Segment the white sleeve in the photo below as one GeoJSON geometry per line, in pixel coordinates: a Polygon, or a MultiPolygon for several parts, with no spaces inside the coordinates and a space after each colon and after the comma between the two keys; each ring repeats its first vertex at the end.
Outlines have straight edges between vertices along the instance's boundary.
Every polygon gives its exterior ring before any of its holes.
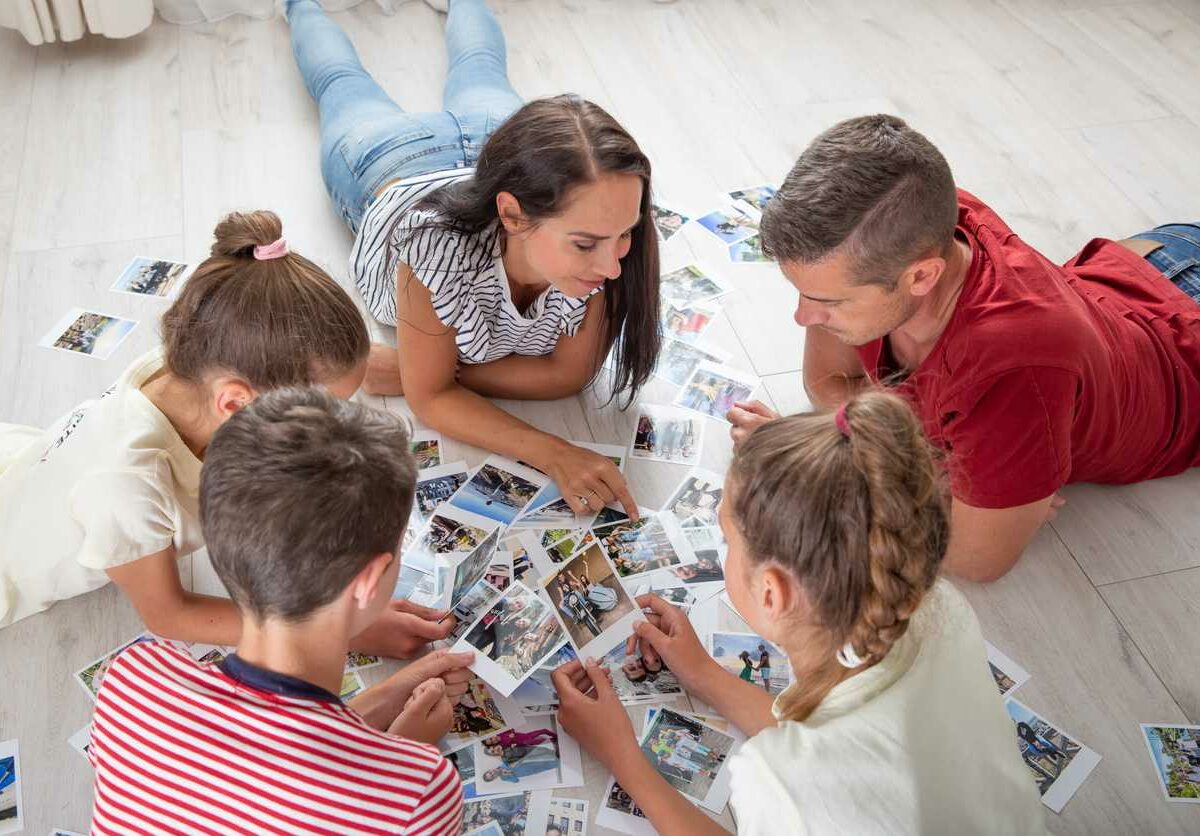
{"type": "Polygon", "coordinates": [[[103,571],[164,550],[173,544],[176,531],[175,515],[172,510],[176,505],[167,487],[147,474],[132,472],[101,472],[87,475],[77,483],[68,498],[69,513],[84,530],[77,561],[85,567],[103,571]]]}

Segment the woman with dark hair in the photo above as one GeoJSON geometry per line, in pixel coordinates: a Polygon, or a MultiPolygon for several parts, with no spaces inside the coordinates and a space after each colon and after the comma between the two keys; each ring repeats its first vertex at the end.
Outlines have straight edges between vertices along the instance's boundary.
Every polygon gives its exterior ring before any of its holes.
{"type": "Polygon", "coordinates": [[[556,399],[587,387],[612,351],[613,393],[631,401],[653,370],[660,345],[657,239],[651,213],[651,164],[630,135],[601,107],[569,94],[523,104],[507,80],[504,35],[483,0],[451,0],[445,31],[449,64],[442,112],[406,113],[367,75],[347,37],[312,0],[284,0],[297,64],[321,112],[322,170],[331,199],[356,235],[350,270],[370,312],[382,323],[397,325],[398,348],[372,346],[365,388],[376,394],[403,394],[421,422],[456,438],[529,463],[551,475],[574,511],[596,510],[617,499],[634,519],[638,508],[619,470],[608,458],[531,427],[487,399],[556,399]]]}

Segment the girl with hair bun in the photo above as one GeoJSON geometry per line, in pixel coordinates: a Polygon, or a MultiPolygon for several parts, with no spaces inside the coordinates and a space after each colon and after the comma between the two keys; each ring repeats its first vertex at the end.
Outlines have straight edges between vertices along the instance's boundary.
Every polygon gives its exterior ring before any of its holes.
{"type": "MultiPolygon", "coordinates": [[[[935,464],[917,420],[905,402],[890,394],[869,391],[832,414],[803,414],[775,420],[750,433],[738,449],[727,477],[718,519],[729,546],[725,570],[729,598],[754,631],[787,653],[796,681],[778,697],[722,668],[707,654],[684,613],[654,595],[638,597],[650,613],[636,628],[629,649],[648,645],[663,658],[686,689],[734,723],[749,739],[730,761],[733,811],[741,834],[948,833],[1045,834],[1039,795],[1017,751],[1011,723],[990,673],[978,621],[963,596],[938,575],[948,540],[947,502],[935,464]]],[[[560,725],[607,766],[659,832],[699,834],[725,832],[668,784],[641,755],[626,713],[598,665],[575,660],[552,674],[560,696],[560,725]]]]}
{"type": "MultiPolygon", "coordinates": [[[[230,214],[216,225],[210,257],[200,264],[161,319],[162,346],[135,360],[110,389],[74,409],[46,430],[0,425],[0,450],[12,451],[0,465],[0,628],[113,580],[131,601],[149,630],[163,638],[223,645],[236,644],[241,631],[241,618],[230,600],[188,592],[181,584],[176,560],[204,546],[198,519],[199,476],[206,447],[219,425],[262,392],[286,386],[319,385],[346,399],[362,384],[370,344],[363,318],[347,293],[317,265],[288,248],[278,216],[269,211],[230,214]]],[[[384,623],[359,639],[371,649],[400,656],[416,649],[409,634],[427,628],[416,607],[387,613],[384,623]]]]}

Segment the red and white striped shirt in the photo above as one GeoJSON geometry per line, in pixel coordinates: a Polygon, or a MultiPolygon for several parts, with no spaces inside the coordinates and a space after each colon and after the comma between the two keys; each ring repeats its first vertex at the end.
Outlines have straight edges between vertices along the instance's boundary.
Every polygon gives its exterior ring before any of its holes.
{"type": "Polygon", "coordinates": [[[462,811],[462,783],[452,765],[431,746],[387,734],[369,727],[360,715],[314,685],[309,693],[271,693],[230,675],[218,665],[197,663],[185,652],[157,641],[134,645],[119,656],[104,677],[96,702],[89,756],[96,770],[92,833],[248,833],[381,833],[436,834],[459,833],[462,811]]]}

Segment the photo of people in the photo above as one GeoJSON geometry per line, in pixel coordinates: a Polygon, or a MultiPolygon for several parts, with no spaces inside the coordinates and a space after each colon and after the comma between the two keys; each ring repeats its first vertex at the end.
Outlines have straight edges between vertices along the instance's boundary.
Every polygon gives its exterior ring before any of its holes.
{"type": "Polygon", "coordinates": [[[484,574],[483,580],[496,589],[501,591],[508,587],[513,580],[513,565],[512,554],[498,551],[493,554],[492,560],[484,574]]]}
{"type": "Polygon", "coordinates": [[[99,359],[107,359],[137,325],[136,321],[85,310],[75,307],[38,342],[42,346],[84,355],[99,359]]]}
{"type": "Polygon", "coordinates": [[[170,261],[136,256],[124,270],[114,285],[110,289],[117,292],[162,297],[170,296],[177,288],[183,275],[189,265],[170,261]]]}
{"type": "Polygon", "coordinates": [[[441,466],[441,438],[437,433],[426,431],[417,431],[413,436],[410,442],[410,448],[417,462],[417,466],[420,470],[441,466]]]}
{"type": "Polygon", "coordinates": [[[595,541],[591,532],[586,532],[581,535],[575,534],[557,541],[546,550],[551,562],[557,564],[565,561],[595,541]]]}
{"type": "Polygon", "coordinates": [[[692,303],[711,299],[728,292],[731,288],[696,265],[689,265],[663,274],[660,279],[660,296],[664,299],[668,299],[679,306],[686,306],[692,303]]]}
{"type": "Polygon", "coordinates": [[[652,204],[651,209],[654,224],[657,229],[662,241],[668,241],[681,230],[684,225],[690,221],[690,217],[676,210],[657,204],[652,204]]]}
{"type": "Polygon", "coordinates": [[[726,415],[736,402],[747,401],[758,384],[757,379],[726,366],[702,362],[675,398],[675,404],[722,421],[726,420],[726,415]]]}
{"type": "Polygon", "coordinates": [[[1008,699],[1004,705],[1015,725],[1017,743],[1021,756],[1033,777],[1044,804],[1059,813],[1087,776],[1098,763],[1101,756],[1070,737],[1015,699],[1008,699]]]}
{"type": "Polygon", "coordinates": [[[560,733],[554,714],[535,717],[525,717],[508,729],[480,740],[475,746],[476,793],[549,788],[571,785],[582,779],[581,760],[578,745],[569,736],[560,733]]]}
{"type": "Polygon", "coordinates": [[[700,457],[703,429],[703,422],[694,412],[677,408],[643,404],[639,408],[630,452],[634,458],[684,464],[696,464],[700,457]]]}
{"type": "Polygon", "coordinates": [[[552,798],[550,804],[549,816],[547,825],[546,836],[585,836],[587,827],[589,802],[583,799],[552,798]]]}
{"type": "Polygon", "coordinates": [[[463,636],[481,614],[487,609],[491,607],[500,593],[499,589],[493,586],[484,578],[475,583],[452,608],[452,613],[457,622],[454,628],[443,642],[446,646],[450,646],[463,636]]]}
{"type": "Polygon", "coordinates": [[[418,472],[414,500],[415,509],[424,518],[435,511],[438,506],[448,501],[467,480],[469,473],[464,463],[457,462],[450,464],[432,467],[418,472]]]}
{"type": "Polygon", "coordinates": [[[663,777],[683,794],[699,802],[712,802],[711,795],[726,759],[733,747],[734,739],[728,735],[669,709],[664,708],[657,711],[649,722],[641,746],[642,751],[663,777]]]}
{"type": "Polygon", "coordinates": [[[625,642],[621,641],[602,658],[601,664],[610,674],[613,687],[621,701],[627,703],[637,703],[674,698],[684,693],[683,689],[675,675],[669,670],[664,661],[647,646],[639,654],[627,655],[625,642]]]}
{"type": "Polygon", "coordinates": [[[708,303],[699,302],[689,305],[676,305],[672,300],[664,299],[661,314],[665,338],[672,338],[689,343],[694,343],[709,326],[719,311],[708,303]]]}
{"type": "Polygon", "coordinates": [[[1141,727],[1163,792],[1168,801],[1188,803],[1200,803],[1200,726],[1142,724],[1141,727]]]}
{"type": "Polygon", "coordinates": [[[769,257],[763,252],[760,236],[756,235],[729,246],[729,259],[735,263],[758,263],[770,261],[769,257]]]}
{"type": "Polygon", "coordinates": [[[450,501],[452,505],[497,521],[508,527],[549,480],[533,469],[492,456],[487,460],[450,501]]]}
{"type": "MultiPolygon", "coordinates": [[[[605,809],[621,815],[638,817],[640,819],[645,819],[644,813],[634,803],[630,795],[618,784],[613,781],[606,796],[605,809]]],[[[597,824],[612,827],[615,825],[605,821],[605,816],[603,812],[597,818],[597,824]]]]}
{"type": "Polygon", "coordinates": [[[767,203],[776,193],[777,189],[770,184],[734,190],[728,193],[730,198],[735,201],[740,201],[758,212],[765,210],[767,203]]]}
{"type": "Polygon", "coordinates": [[[636,521],[627,521],[592,530],[622,579],[669,567],[678,566],[691,561],[691,556],[682,552],[666,527],[668,523],[656,515],[647,515],[636,521]]]}
{"type": "Polygon", "coordinates": [[[513,583],[501,596],[471,627],[453,649],[460,651],[471,649],[477,651],[473,670],[506,697],[552,653],[566,640],[566,635],[550,606],[522,583],[513,583]]]}
{"type": "Polygon", "coordinates": [[[23,809],[21,789],[21,769],[17,739],[0,742],[0,833],[18,833],[23,827],[23,809]]]}
{"type": "Polygon", "coordinates": [[[459,562],[454,568],[454,574],[448,606],[454,606],[471,587],[481,580],[491,563],[499,540],[500,528],[496,527],[478,547],[459,562]]]}
{"type": "Polygon", "coordinates": [[[456,702],[453,707],[453,717],[451,729],[439,743],[439,748],[444,752],[457,750],[482,737],[497,733],[507,727],[508,723],[492,693],[482,679],[475,677],[468,682],[467,690],[456,702]]]}
{"type": "Polygon", "coordinates": [[[699,550],[695,552],[696,558],[695,562],[671,568],[669,572],[686,584],[698,584],[718,582],[724,582],[725,576],[716,551],[710,550],[699,550]]]}
{"type": "MultiPolygon", "coordinates": [[[[547,819],[551,794],[526,791],[508,795],[496,795],[467,801],[464,805],[461,832],[466,835],[479,832],[487,836],[493,836],[486,828],[496,825],[503,836],[541,836],[537,828],[547,819]]],[[[476,765],[477,775],[480,768],[476,765]]]]}
{"type": "Polygon", "coordinates": [[[521,517],[517,524],[533,526],[546,525],[556,525],[571,524],[576,521],[576,515],[565,499],[560,496],[540,507],[534,508],[521,517]]]}
{"type": "Polygon", "coordinates": [[[723,363],[727,357],[715,353],[710,349],[704,348],[676,339],[666,338],[655,369],[655,375],[677,386],[682,386],[690,378],[697,367],[703,362],[723,363]]]}
{"type": "Polygon", "coordinates": [[[523,715],[530,715],[551,713],[558,708],[558,696],[552,682],[551,675],[556,668],[579,657],[568,641],[545,661],[511,694],[511,700],[516,704],[523,715]]]}
{"type": "Polygon", "coordinates": [[[759,686],[773,695],[779,695],[791,682],[791,669],[787,657],[777,646],[754,634],[726,632],[712,632],[709,642],[709,653],[722,667],[746,681],[759,686]]]}
{"type": "Polygon", "coordinates": [[[631,618],[639,610],[619,581],[612,565],[598,545],[592,545],[565,563],[554,573],[542,579],[541,583],[557,610],[571,643],[580,656],[596,655],[597,639],[608,630],[630,628],[622,635],[613,634],[613,641],[624,639],[631,629],[631,618]]]}
{"type": "Polygon", "coordinates": [[[718,526],[717,511],[723,492],[724,479],[721,475],[710,471],[696,470],[686,476],[664,505],[664,510],[669,511],[676,516],[683,528],[718,526]]]}
{"type": "Polygon", "coordinates": [[[989,642],[985,641],[985,645],[990,670],[1001,696],[1006,697],[1030,679],[1030,673],[999,650],[989,642]]]}
{"type": "Polygon", "coordinates": [[[94,700],[98,692],[105,674],[120,653],[133,645],[154,640],[154,636],[149,633],[142,633],[130,641],[113,650],[91,663],[76,674],[76,678],[94,700]]]}
{"type": "Polygon", "coordinates": [[[491,531],[495,529],[495,525],[488,520],[477,518],[473,520],[460,513],[454,513],[454,509],[446,508],[432,515],[423,535],[416,548],[428,554],[443,554],[470,553],[487,540],[491,531]]]}
{"type": "Polygon", "coordinates": [[[754,218],[734,206],[724,209],[716,210],[697,219],[697,222],[726,245],[731,245],[744,240],[758,233],[758,224],[754,218]]]}

